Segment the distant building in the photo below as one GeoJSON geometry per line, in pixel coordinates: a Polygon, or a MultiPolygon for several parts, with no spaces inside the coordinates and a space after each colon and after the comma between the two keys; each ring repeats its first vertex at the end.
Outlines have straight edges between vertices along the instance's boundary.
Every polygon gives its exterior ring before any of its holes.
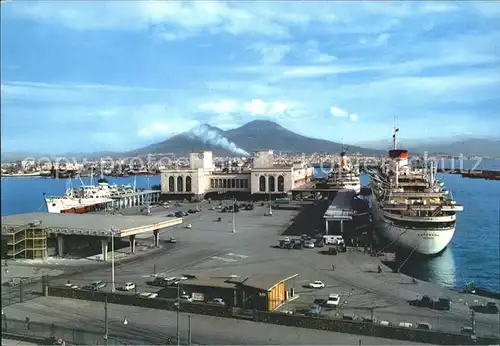
{"type": "Polygon", "coordinates": [[[258,197],[266,198],[271,194],[275,196],[280,195],[285,195],[292,190],[311,181],[313,174],[313,167],[309,167],[300,161],[290,165],[273,165],[274,157],[272,150],[260,150],[254,152],[252,162],[249,166],[217,168],[214,165],[211,151],[204,151],[189,154],[189,167],[185,167],[163,170],[161,176],[161,188],[162,194],[170,196],[174,199],[181,198],[207,198],[221,194],[242,195],[249,194],[258,197]]]}

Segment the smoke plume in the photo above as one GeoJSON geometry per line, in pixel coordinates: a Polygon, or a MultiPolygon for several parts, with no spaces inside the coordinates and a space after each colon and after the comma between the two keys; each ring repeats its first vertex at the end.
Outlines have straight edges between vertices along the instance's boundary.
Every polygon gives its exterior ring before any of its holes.
{"type": "Polygon", "coordinates": [[[221,147],[236,154],[243,156],[250,156],[250,154],[244,150],[240,148],[233,142],[228,139],[220,133],[213,129],[208,125],[204,124],[190,130],[189,135],[197,137],[205,143],[212,145],[221,147]]]}

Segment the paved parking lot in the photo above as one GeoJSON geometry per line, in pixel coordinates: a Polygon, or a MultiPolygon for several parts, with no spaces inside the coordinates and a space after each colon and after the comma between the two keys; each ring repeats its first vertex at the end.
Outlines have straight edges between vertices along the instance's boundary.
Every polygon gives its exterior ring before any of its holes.
{"type": "MultiPolygon", "coordinates": [[[[133,263],[116,263],[115,281],[117,286],[129,281],[137,283],[139,292],[154,292],[155,288],[145,285],[154,273],[163,273],[178,277],[186,273],[208,276],[238,275],[243,276],[266,273],[300,274],[296,280],[297,299],[284,305],[281,309],[301,311],[308,308],[315,299],[325,299],[329,293],[337,293],[341,295],[340,309],[326,312],[330,317],[339,314],[354,314],[365,317],[373,316],[380,320],[386,320],[396,324],[402,322],[428,322],[435,328],[458,332],[463,325],[470,321],[469,311],[465,303],[472,305],[486,302],[473,296],[460,294],[438,286],[421,282],[417,286],[405,275],[392,273],[386,267],[381,275],[377,273],[378,260],[366,254],[358,252],[348,252],[333,256],[320,254],[318,249],[288,250],[272,248],[282,232],[286,229],[297,212],[288,210],[274,210],[272,216],[265,216],[269,208],[257,204],[254,211],[241,211],[235,214],[236,232],[232,233],[232,214],[207,209],[217,204],[200,203],[203,211],[186,217],[185,224],[168,229],[161,233],[162,246],[169,247],[167,252],[155,254],[133,263]],[[435,297],[446,296],[453,300],[453,311],[438,311],[410,306],[407,302],[425,294],[435,297]],[[321,290],[312,290],[300,286],[314,280],[322,280],[327,287],[321,290]],[[162,243],[172,235],[178,240],[176,244],[162,243]],[[190,223],[190,230],[184,226],[190,223]],[[222,218],[221,222],[216,221],[218,217],[222,218]]],[[[498,315],[476,314],[476,326],[479,334],[500,334],[498,315]]],[[[95,280],[111,281],[111,265],[89,273],[73,275],[70,280],[76,284],[85,285],[95,280]]],[[[159,207],[151,209],[154,214],[175,212],[175,207],[168,210],[159,207]]],[[[196,204],[186,204],[176,209],[196,208],[196,204]]],[[[140,241],[148,242],[153,236],[146,235],[140,241]]]]}

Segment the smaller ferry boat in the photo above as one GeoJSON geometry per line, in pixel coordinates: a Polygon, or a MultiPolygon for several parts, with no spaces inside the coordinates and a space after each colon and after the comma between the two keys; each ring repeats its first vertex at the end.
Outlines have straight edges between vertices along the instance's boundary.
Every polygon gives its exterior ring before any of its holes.
{"type": "Polygon", "coordinates": [[[71,180],[69,178],[65,194],[62,196],[45,196],[48,213],[86,213],[101,210],[105,210],[113,200],[113,197],[119,197],[123,195],[135,192],[135,188],[130,185],[125,186],[109,185],[107,180],[103,179],[99,179],[96,185],[92,184],[92,178],[90,186],[83,184],[76,188],[71,188],[71,180]]]}

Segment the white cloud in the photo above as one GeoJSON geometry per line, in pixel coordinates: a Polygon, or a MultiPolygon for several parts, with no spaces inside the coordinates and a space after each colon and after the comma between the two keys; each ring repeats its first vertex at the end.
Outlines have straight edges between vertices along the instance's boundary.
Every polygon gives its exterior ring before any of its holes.
{"type": "Polygon", "coordinates": [[[203,111],[207,111],[217,113],[230,113],[237,110],[238,106],[237,102],[236,102],[232,100],[224,100],[220,101],[211,101],[203,103],[198,106],[199,109],[203,111]]]}
{"type": "Polygon", "coordinates": [[[330,111],[333,116],[336,117],[347,117],[349,113],[346,111],[338,107],[334,107],[336,106],[332,107],[331,107],[330,111]]]}
{"type": "Polygon", "coordinates": [[[270,44],[260,42],[262,43],[257,43],[249,47],[252,50],[258,52],[261,56],[263,64],[276,64],[281,62],[285,56],[289,53],[291,49],[291,45],[281,44],[270,44]]]}
{"type": "Polygon", "coordinates": [[[265,101],[258,99],[254,99],[250,102],[245,104],[245,108],[247,112],[253,115],[266,115],[267,113],[267,104],[265,101]]]}
{"type": "Polygon", "coordinates": [[[150,125],[146,127],[141,128],[139,132],[139,136],[149,138],[156,137],[159,135],[166,135],[170,133],[171,129],[169,125],[165,123],[156,123],[150,125]]]}
{"type": "Polygon", "coordinates": [[[349,118],[350,120],[355,122],[356,121],[360,118],[359,117],[358,115],[353,113],[354,114],[349,114],[349,118]]]}

